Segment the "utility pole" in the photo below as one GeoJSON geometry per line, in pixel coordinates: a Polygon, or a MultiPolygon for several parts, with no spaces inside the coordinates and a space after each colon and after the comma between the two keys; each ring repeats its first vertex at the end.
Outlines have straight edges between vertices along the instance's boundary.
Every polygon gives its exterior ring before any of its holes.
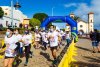
{"type": "Polygon", "coordinates": [[[54,8],[56,7],[52,7],[52,16],[54,16],[54,8]]]}
{"type": "Polygon", "coordinates": [[[11,0],[11,25],[13,29],[13,0],[11,0]]]}

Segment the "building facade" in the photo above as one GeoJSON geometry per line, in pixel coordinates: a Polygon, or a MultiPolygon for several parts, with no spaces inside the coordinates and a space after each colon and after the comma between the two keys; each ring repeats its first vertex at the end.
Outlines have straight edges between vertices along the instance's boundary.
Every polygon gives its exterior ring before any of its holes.
{"type": "MultiPolygon", "coordinates": [[[[92,31],[94,31],[94,13],[93,12],[89,12],[88,15],[88,21],[87,22],[81,19],[78,19],[77,21],[77,25],[78,31],[81,31],[87,34],[91,32],[92,31]]],[[[74,18],[76,16],[72,13],[71,12],[70,17],[74,18]]],[[[70,28],[69,24],[68,26],[67,24],[67,28],[70,28]]]]}
{"type": "Polygon", "coordinates": [[[12,25],[18,27],[19,27],[19,25],[23,23],[24,19],[27,19],[27,16],[23,14],[20,10],[16,10],[14,7],[13,12],[13,22],[11,22],[11,18],[12,20],[11,15],[11,7],[7,6],[0,6],[3,10],[4,11],[4,15],[3,18],[0,19],[0,24],[4,25],[3,26],[3,27],[7,27],[12,25]]]}

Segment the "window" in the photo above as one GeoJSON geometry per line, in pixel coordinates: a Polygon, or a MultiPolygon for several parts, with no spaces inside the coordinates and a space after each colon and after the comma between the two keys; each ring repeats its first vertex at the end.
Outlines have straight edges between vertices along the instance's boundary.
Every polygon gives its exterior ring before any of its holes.
{"type": "Polygon", "coordinates": [[[15,23],[15,27],[17,27],[17,23],[15,23]]]}
{"type": "Polygon", "coordinates": [[[4,14],[7,15],[7,13],[4,14]]]}
{"type": "Polygon", "coordinates": [[[83,26],[84,25],[80,25],[81,29],[83,26]]]}
{"type": "Polygon", "coordinates": [[[93,22],[91,19],[91,24],[93,22]]]}
{"type": "Polygon", "coordinates": [[[8,21],[6,21],[6,26],[8,26],[8,21]]]}

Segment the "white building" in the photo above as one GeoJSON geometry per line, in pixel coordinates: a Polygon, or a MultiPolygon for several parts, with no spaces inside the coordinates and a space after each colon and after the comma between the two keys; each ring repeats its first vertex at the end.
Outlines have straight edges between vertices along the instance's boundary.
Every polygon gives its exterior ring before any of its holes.
{"type": "MultiPolygon", "coordinates": [[[[89,13],[88,14],[88,21],[85,21],[81,19],[78,19],[77,22],[78,31],[83,31],[85,33],[91,33],[89,32],[94,31],[94,14],[95,13],[91,12],[89,13]]],[[[71,12],[70,17],[74,18],[76,16],[72,13],[71,12]]],[[[68,25],[66,25],[68,30],[69,28],[70,30],[70,26],[68,25]]]]}
{"type": "Polygon", "coordinates": [[[19,24],[24,22],[22,21],[25,19],[27,19],[27,16],[23,14],[20,10],[16,10],[14,7],[13,12],[13,24],[11,21],[12,17],[11,19],[11,7],[7,6],[0,6],[3,10],[4,11],[4,15],[3,18],[0,19],[0,24],[4,25],[2,26],[4,27],[8,27],[9,24],[11,26],[12,23],[14,27],[15,26],[19,27],[19,24]]]}

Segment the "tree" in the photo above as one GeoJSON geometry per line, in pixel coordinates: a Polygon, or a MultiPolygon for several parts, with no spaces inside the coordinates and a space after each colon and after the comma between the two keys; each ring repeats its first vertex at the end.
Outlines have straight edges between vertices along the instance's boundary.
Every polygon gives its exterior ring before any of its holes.
{"type": "Polygon", "coordinates": [[[75,16],[73,19],[76,21],[78,21],[80,18],[81,17],[75,16]]]}
{"type": "Polygon", "coordinates": [[[37,13],[35,14],[34,14],[33,18],[35,18],[39,20],[41,22],[43,22],[44,19],[48,17],[48,15],[44,13],[37,13]]]}
{"type": "Polygon", "coordinates": [[[31,27],[40,26],[40,24],[41,24],[39,20],[35,18],[31,18],[33,19],[30,19],[29,23],[31,27]]]}
{"type": "Polygon", "coordinates": [[[4,12],[0,6],[0,17],[1,19],[4,15],[4,12]]]}

